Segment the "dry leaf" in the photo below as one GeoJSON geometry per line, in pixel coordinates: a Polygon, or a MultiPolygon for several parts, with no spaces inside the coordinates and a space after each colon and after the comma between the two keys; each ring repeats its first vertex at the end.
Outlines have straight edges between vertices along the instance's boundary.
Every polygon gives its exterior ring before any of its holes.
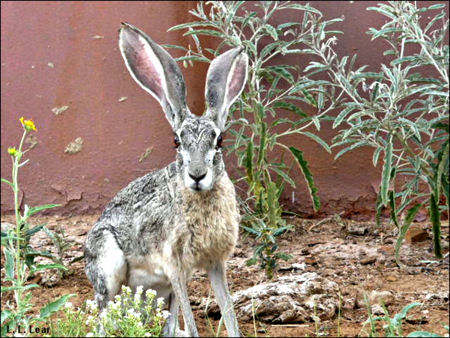
{"type": "Polygon", "coordinates": [[[74,154],[79,152],[82,150],[83,140],[81,137],[79,137],[72,142],[68,144],[65,150],[65,153],[74,154]]]}
{"type": "Polygon", "coordinates": [[[52,109],[52,112],[56,115],[58,115],[62,113],[68,109],[70,107],[68,106],[62,106],[60,107],[56,107],[52,109]]]}
{"type": "Polygon", "coordinates": [[[153,147],[150,147],[146,149],[145,152],[140,155],[139,162],[141,162],[146,158],[149,156],[152,151],[153,147]]]}

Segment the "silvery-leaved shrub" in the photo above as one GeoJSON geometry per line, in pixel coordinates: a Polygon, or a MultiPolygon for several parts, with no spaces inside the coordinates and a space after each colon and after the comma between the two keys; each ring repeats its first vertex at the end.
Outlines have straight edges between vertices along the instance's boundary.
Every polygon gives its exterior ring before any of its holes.
{"type": "Polygon", "coordinates": [[[374,147],[373,160],[374,167],[383,160],[380,188],[376,207],[378,224],[383,207],[390,208],[391,219],[397,227],[399,234],[395,249],[397,263],[401,265],[399,251],[406,232],[417,213],[423,207],[428,208],[432,228],[435,257],[441,258],[440,229],[441,213],[449,211],[449,48],[447,40],[449,22],[444,11],[436,12],[447,5],[439,4],[418,8],[414,2],[396,1],[366,9],[385,16],[386,22],[381,28],[370,28],[368,32],[372,39],[383,39],[390,48],[383,52],[387,63],[380,64],[378,72],[365,72],[367,65],[354,69],[356,55],[339,57],[332,48],[336,41],[333,37],[311,41],[308,52],[321,58],[320,62],[311,63],[305,70],[307,78],[320,73],[330,81],[325,85],[328,101],[338,107],[339,112],[333,123],[333,128],[341,127],[331,147],[343,147],[334,158],[360,147],[374,147]]]}

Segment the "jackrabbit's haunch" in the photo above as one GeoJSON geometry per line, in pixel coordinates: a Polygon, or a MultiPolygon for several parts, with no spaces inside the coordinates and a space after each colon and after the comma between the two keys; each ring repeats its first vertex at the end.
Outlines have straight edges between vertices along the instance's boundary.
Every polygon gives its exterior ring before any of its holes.
{"type": "Polygon", "coordinates": [[[204,115],[199,117],[192,114],[186,104],[185,82],[178,66],[168,53],[139,29],[124,22],[119,32],[119,47],[127,68],[134,80],[145,90],[158,100],[174,132],[174,142],[177,150],[176,161],[162,169],[137,179],[121,190],[107,206],[97,222],[88,234],[85,246],[86,274],[94,286],[96,299],[101,309],[118,293],[123,283],[135,289],[140,285],[156,290],[159,297],[164,297],[171,315],[165,328],[165,335],[174,335],[177,331],[179,306],[183,314],[186,333],[192,337],[198,334],[188,296],[186,283],[195,269],[203,269],[207,271],[229,335],[239,337],[239,329],[225,276],[225,263],[237,243],[240,216],[236,200],[234,187],[225,170],[221,148],[229,108],[241,93],[246,82],[248,58],[241,47],[231,49],[213,60],[208,70],[205,90],[207,109],[204,115]]]}

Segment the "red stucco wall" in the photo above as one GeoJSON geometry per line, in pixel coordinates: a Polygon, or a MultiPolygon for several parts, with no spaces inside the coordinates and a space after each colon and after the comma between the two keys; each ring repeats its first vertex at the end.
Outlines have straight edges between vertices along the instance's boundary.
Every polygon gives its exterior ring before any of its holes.
{"type": "MultiPolygon", "coordinates": [[[[161,2],[35,2],[1,1],[1,176],[9,179],[11,164],[7,150],[8,146],[17,145],[21,136],[20,117],[33,118],[37,126],[36,145],[29,155],[31,163],[21,169],[20,178],[26,204],[32,205],[52,203],[61,203],[65,206],[54,211],[61,213],[75,213],[98,212],[123,187],[134,178],[169,164],[174,158],[170,125],[166,121],[157,102],[133,81],[126,70],[117,47],[117,32],[121,21],[130,22],[149,34],[156,42],[187,45],[189,41],[180,31],[166,32],[172,25],[195,20],[187,11],[196,5],[195,1],[161,2]],[[65,153],[66,146],[79,137],[83,140],[82,150],[75,154],[65,153]],[[69,109],[58,115],[53,114],[52,108],[68,105],[69,109]],[[139,158],[148,148],[151,153],[140,163],[139,158]]],[[[322,202],[322,213],[370,214],[376,197],[375,190],[378,185],[379,171],[371,165],[372,150],[362,149],[345,155],[337,161],[330,155],[314,142],[303,137],[295,137],[287,141],[303,150],[313,172],[322,202]]],[[[366,32],[369,27],[380,27],[385,20],[380,15],[366,11],[367,7],[377,5],[375,1],[322,2],[313,3],[328,19],[345,15],[345,21],[335,26],[346,34],[339,39],[337,50],[341,56],[358,53],[358,64],[370,64],[369,70],[375,71],[380,63],[386,62],[382,55],[385,46],[382,41],[371,41],[366,32]]],[[[188,104],[194,113],[202,113],[204,105],[204,82],[207,64],[196,64],[194,68],[183,69],[188,89],[188,104]]],[[[312,208],[302,177],[298,175],[294,202],[291,190],[286,192],[284,201],[295,211],[310,215],[312,208]]],[[[13,207],[10,188],[2,183],[1,192],[1,212],[11,212],[13,207]]],[[[319,134],[329,142],[336,132],[326,123],[319,134]]],[[[286,12],[285,17],[276,17],[278,21],[296,20],[297,12],[286,12]]],[[[232,173],[236,162],[229,158],[226,165],[232,173]]],[[[289,60],[294,63],[304,63],[306,59],[296,56],[289,60]]],[[[172,55],[181,56],[172,50],[172,55]]]]}

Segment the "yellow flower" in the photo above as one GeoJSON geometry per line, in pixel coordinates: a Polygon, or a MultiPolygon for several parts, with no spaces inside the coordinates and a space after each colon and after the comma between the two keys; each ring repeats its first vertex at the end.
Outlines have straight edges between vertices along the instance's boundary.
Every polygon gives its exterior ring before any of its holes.
{"type": "Polygon", "coordinates": [[[37,130],[34,123],[31,119],[29,120],[24,120],[23,116],[22,118],[21,116],[20,121],[21,123],[27,131],[32,131],[30,130],[36,131],[38,131],[37,130]]]}
{"type": "Polygon", "coordinates": [[[16,156],[17,152],[16,148],[14,147],[9,147],[8,149],[8,153],[12,156],[16,156]]]}

